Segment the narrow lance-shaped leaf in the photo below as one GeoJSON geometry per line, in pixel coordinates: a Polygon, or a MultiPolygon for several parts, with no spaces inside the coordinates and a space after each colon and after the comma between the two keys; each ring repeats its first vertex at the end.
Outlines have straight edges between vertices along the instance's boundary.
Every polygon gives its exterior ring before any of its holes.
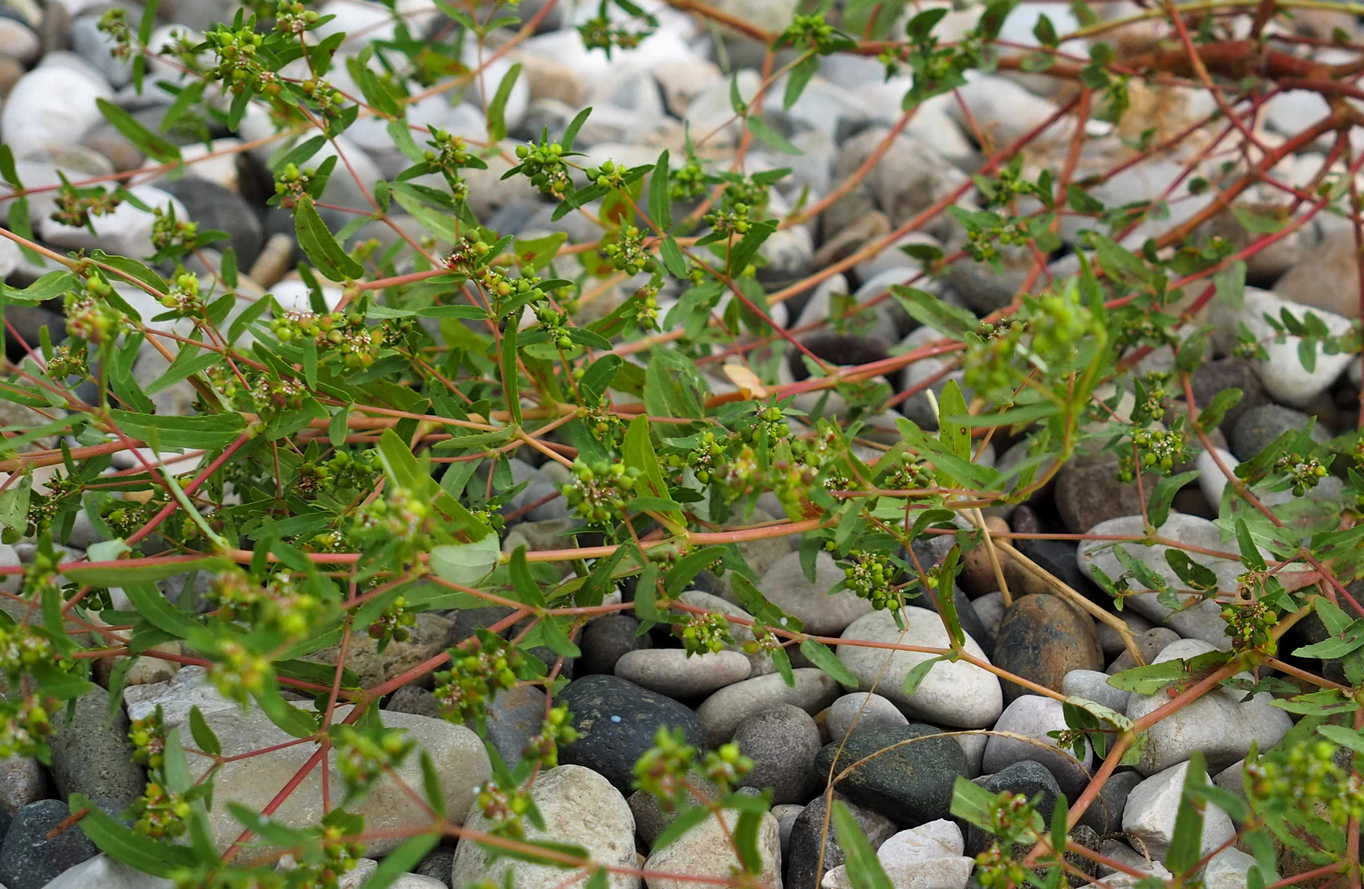
{"type": "Polygon", "coordinates": [[[324,276],[335,281],[343,281],[360,277],[364,270],[338,243],[310,201],[302,200],[295,207],[295,230],[299,245],[309,260],[324,276]]]}

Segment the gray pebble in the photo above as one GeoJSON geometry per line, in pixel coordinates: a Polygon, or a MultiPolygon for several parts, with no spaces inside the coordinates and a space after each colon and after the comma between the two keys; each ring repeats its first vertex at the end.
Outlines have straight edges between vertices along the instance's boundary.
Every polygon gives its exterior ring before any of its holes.
{"type": "Polygon", "coordinates": [[[813,668],[798,668],[793,670],[795,685],[789,687],[778,673],[750,678],[721,689],[710,696],[701,704],[697,711],[706,746],[714,747],[729,741],[739,725],[749,714],[782,704],[793,704],[809,712],[816,712],[831,702],[841,690],[839,684],[820,670],[813,668]]]}
{"type": "Polygon", "coordinates": [[[66,803],[50,799],[35,802],[23,807],[15,816],[0,848],[0,883],[11,889],[40,889],[64,871],[96,855],[99,851],[77,826],[72,824],[49,839],[48,835],[71,815],[66,803]]]}
{"type": "Polygon", "coordinates": [[[1097,671],[1077,669],[1070,671],[1063,677],[1061,691],[1065,694],[1087,699],[1120,713],[1125,712],[1128,699],[1128,693],[1109,684],[1109,674],[1097,671]]]}
{"type": "Polygon", "coordinates": [[[616,675],[649,689],[674,698],[686,698],[704,695],[747,678],[751,669],[748,659],[743,653],[732,651],[709,652],[698,655],[690,655],[683,649],[646,649],[627,652],[617,660],[614,671],[616,675]]]}
{"type": "Polygon", "coordinates": [[[824,727],[828,740],[835,740],[843,737],[856,726],[884,724],[891,725],[906,725],[909,721],[889,699],[875,693],[855,692],[843,696],[834,701],[826,711],[824,727]]]}
{"type": "Polygon", "coordinates": [[[783,704],[748,716],[736,728],[733,739],[742,753],[754,761],[754,768],[742,781],[743,785],[761,789],[772,788],[775,803],[793,803],[806,801],[815,787],[813,764],[821,746],[820,734],[813,718],[801,708],[790,704],[783,704]]]}
{"type": "Polygon", "coordinates": [[[65,708],[53,718],[55,730],[50,740],[52,752],[52,771],[57,787],[64,797],[80,792],[106,812],[117,817],[144,791],[146,780],[143,768],[133,761],[134,748],[127,736],[130,724],[120,702],[112,708],[108,692],[102,688],[96,687],[77,699],[69,719],[65,708]]]}

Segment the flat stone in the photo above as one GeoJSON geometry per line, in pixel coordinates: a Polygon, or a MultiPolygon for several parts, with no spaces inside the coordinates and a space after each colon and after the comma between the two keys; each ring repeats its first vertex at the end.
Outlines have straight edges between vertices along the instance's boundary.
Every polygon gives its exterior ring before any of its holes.
{"type": "MultiPolygon", "coordinates": [[[[1066,672],[1076,669],[1098,670],[1103,666],[1103,659],[1091,618],[1059,597],[1042,594],[1018,598],[1006,609],[998,629],[994,664],[1004,670],[1054,690],[1059,690],[1066,672]]],[[[1004,700],[1009,701],[1029,692],[1023,687],[1011,682],[1003,682],[1004,700]]]]}
{"type": "MultiPolygon", "coordinates": [[[[415,624],[409,628],[409,638],[401,641],[393,639],[380,651],[379,641],[371,637],[365,632],[353,632],[347,649],[345,667],[356,674],[362,687],[371,688],[394,678],[444,652],[451,644],[452,621],[434,613],[423,612],[417,614],[415,624]]],[[[322,649],[306,656],[305,660],[334,667],[340,654],[340,645],[322,649]]]]}
{"type": "MultiPolygon", "coordinates": [[[[1152,857],[1158,859],[1164,858],[1172,841],[1177,813],[1188,763],[1184,762],[1170,767],[1151,776],[1136,786],[1129,795],[1123,818],[1123,830],[1140,841],[1152,857]]],[[[1201,854],[1207,855],[1235,836],[1236,831],[1230,819],[1223,810],[1212,804],[1205,804],[1203,808],[1203,825],[1200,847],[1201,854]]]]}
{"type": "MultiPolygon", "coordinates": [[[[481,739],[469,728],[415,715],[380,711],[380,719],[386,727],[404,729],[431,758],[442,789],[446,816],[459,822],[473,801],[476,788],[491,776],[490,764],[481,739]]],[[[257,811],[263,810],[316,750],[314,744],[294,744],[225,763],[215,774],[215,788],[209,816],[211,833],[220,851],[231,844],[243,828],[227,811],[227,803],[238,803],[257,811]]],[[[353,810],[365,817],[366,831],[389,835],[366,844],[366,855],[383,855],[401,843],[402,836],[430,825],[426,807],[412,799],[404,788],[424,786],[419,756],[414,751],[394,770],[396,778],[381,777],[353,810]]],[[[224,757],[238,756],[294,740],[257,710],[208,713],[205,721],[218,737],[224,757]]],[[[323,814],[320,772],[314,768],[272,816],[277,822],[298,827],[318,824],[323,814]]],[[[197,780],[213,766],[213,759],[191,750],[187,742],[187,757],[191,776],[197,780]]],[[[256,841],[238,857],[245,864],[269,859],[272,851],[256,841]]],[[[330,780],[333,789],[345,786],[332,754],[330,780]]],[[[351,707],[337,707],[336,719],[344,718],[351,707]]]]}
{"type": "MultiPolygon", "coordinates": [[[[595,864],[619,868],[636,866],[634,837],[635,820],[625,799],[608,779],[588,768],[570,764],[543,771],[530,787],[530,796],[543,818],[544,830],[523,819],[526,841],[546,840],[583,846],[595,864]]],[[[497,885],[513,885],[520,889],[556,889],[574,881],[573,873],[557,867],[501,857],[494,860],[489,851],[466,839],[457,844],[449,885],[461,887],[486,879],[497,885]]],[[[607,889],[638,889],[640,882],[639,876],[614,870],[607,876],[607,889]]],[[[476,805],[465,822],[470,830],[488,831],[492,826],[476,805]]],[[[575,878],[585,882],[586,872],[575,878]]]]}
{"type": "Polygon", "coordinates": [[[546,693],[539,688],[531,685],[518,685],[498,692],[489,706],[486,722],[489,740],[508,764],[513,765],[521,759],[532,738],[541,731],[546,710],[546,693]]]}
{"type": "Polygon", "coordinates": [[[579,736],[574,742],[559,746],[560,762],[588,767],[603,775],[622,791],[631,790],[634,778],[633,768],[637,759],[654,744],[656,734],[660,728],[682,729],[688,744],[698,745],[704,740],[697,714],[681,703],[616,676],[594,675],[572,681],[556,698],[556,703],[568,707],[579,736]]]}
{"type": "MultiPolygon", "coordinates": [[[[362,858],[340,878],[337,889],[359,889],[374,874],[378,867],[378,862],[371,858],[362,858]]],[[[408,872],[399,875],[388,885],[388,889],[446,889],[446,884],[440,879],[408,872]]]]}
{"type": "Polygon", "coordinates": [[[698,655],[690,655],[683,649],[644,649],[625,653],[615,663],[615,674],[645,688],[675,698],[685,698],[703,695],[747,678],[752,667],[744,653],[732,651],[708,652],[698,655]]]}
{"type": "Polygon", "coordinates": [[[994,729],[998,734],[989,735],[982,762],[982,769],[988,773],[998,772],[1017,761],[1030,760],[1039,762],[1052,772],[1059,785],[1069,798],[1075,799],[1089,782],[1093,756],[1086,743],[1084,756],[1077,760],[1070,749],[1062,750],[1047,733],[1067,729],[1061,702],[1051,698],[1035,695],[1023,695],[1011,702],[1004,710],[994,729]]]}
{"type": "Polygon", "coordinates": [[[1082,534],[1095,525],[1107,520],[1140,512],[1142,500],[1135,482],[1124,483],[1117,479],[1118,459],[1116,454],[1104,453],[1089,459],[1073,458],[1061,469],[1056,478],[1053,493],[1056,506],[1066,530],[1072,533],[1082,534]]]}
{"type": "Polygon", "coordinates": [[[811,714],[830,704],[842,689],[837,682],[816,668],[795,668],[793,672],[795,686],[788,686],[780,674],[771,674],[750,678],[721,689],[708,697],[696,710],[706,747],[714,748],[730,740],[741,722],[749,715],[782,704],[792,704],[811,714]]]}
{"type": "MultiPolygon", "coordinates": [[[[700,590],[687,590],[678,597],[680,601],[692,606],[704,609],[709,612],[750,621],[754,619],[752,615],[741,607],[717,595],[700,590]]],[[[726,645],[726,650],[740,650],[743,645],[754,641],[754,636],[750,626],[731,622],[728,624],[733,643],[726,645]]],[[[751,670],[750,676],[755,677],[772,673],[775,669],[770,656],[765,652],[745,653],[750,662],[751,670]]],[[[690,613],[673,612],[685,620],[690,613]]]]}
{"type": "MultiPolygon", "coordinates": [[[[1251,869],[1257,866],[1255,858],[1234,847],[1229,847],[1216,854],[1210,859],[1203,872],[1203,882],[1206,889],[1244,889],[1248,884],[1248,874],[1251,869]]],[[[1262,882],[1266,884],[1275,881],[1272,877],[1262,882]]]]}
{"type": "Polygon", "coordinates": [[[1318,308],[1309,308],[1282,298],[1270,292],[1248,287],[1244,292],[1239,308],[1217,302],[1213,303],[1210,320],[1214,326],[1214,343],[1224,353],[1228,352],[1240,325],[1244,325],[1265,350],[1266,359],[1252,361],[1252,368],[1271,397],[1282,404],[1301,408],[1329,388],[1353,359],[1346,351],[1328,355],[1319,343],[1310,347],[1316,350],[1315,364],[1311,372],[1304,368],[1298,353],[1302,337],[1287,335],[1280,337],[1264,318],[1265,314],[1277,319],[1285,309],[1301,321],[1309,311],[1322,321],[1331,335],[1341,336],[1351,329],[1351,318],[1318,308]]]}
{"type": "Polygon", "coordinates": [[[912,722],[906,726],[874,726],[853,731],[846,739],[826,745],[816,759],[815,768],[818,774],[831,774],[837,790],[857,802],[885,815],[903,826],[912,826],[946,816],[950,805],[953,782],[957,776],[966,774],[965,756],[960,746],[949,737],[940,736],[937,727],[912,722]]]}
{"type": "Polygon", "coordinates": [[[125,708],[130,720],[140,719],[152,714],[159,705],[162,709],[164,724],[168,730],[186,721],[192,708],[197,706],[205,717],[214,713],[235,711],[239,705],[221,694],[207,679],[205,669],[198,666],[183,666],[169,681],[126,687],[123,696],[125,708]]]}
{"type": "Polygon", "coordinates": [[[1322,444],[1330,438],[1329,433],[1309,414],[1276,404],[1264,404],[1247,410],[1231,425],[1228,437],[1231,452],[1240,460],[1252,459],[1282,434],[1291,430],[1300,430],[1308,432],[1311,439],[1322,444]]]}
{"type": "MultiPolygon", "coordinates": [[[[911,717],[955,727],[982,728],[992,724],[1002,710],[1003,698],[1000,682],[994,674],[965,661],[936,663],[911,695],[903,689],[906,677],[915,667],[935,656],[927,653],[891,650],[848,644],[858,641],[947,649],[950,643],[941,619],[934,611],[907,605],[900,612],[904,627],[900,629],[890,611],[876,611],[856,620],[841,634],[845,644],[838,645],[838,657],[859,680],[861,690],[880,693],[892,701],[911,717]]],[[[965,650],[977,658],[988,661],[981,647],[968,635],[965,641],[965,650]]]]}
{"type": "Polygon", "coordinates": [[[44,798],[51,790],[45,771],[40,763],[34,758],[16,755],[0,759],[0,812],[3,812],[7,820],[25,806],[44,798]]]}
{"type": "Polygon", "coordinates": [[[736,729],[733,739],[742,753],[753,761],[755,767],[740,781],[741,785],[761,789],[772,789],[774,803],[806,802],[814,788],[816,781],[813,765],[821,746],[820,734],[814,719],[804,710],[791,704],[783,704],[756,713],[744,719],[736,729]]]}

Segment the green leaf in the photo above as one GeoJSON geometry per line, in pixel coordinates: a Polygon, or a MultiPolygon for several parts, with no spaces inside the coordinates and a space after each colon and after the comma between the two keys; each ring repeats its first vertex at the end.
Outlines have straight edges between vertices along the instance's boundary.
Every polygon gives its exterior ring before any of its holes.
{"type": "Polygon", "coordinates": [[[311,263],[326,277],[337,282],[358,278],[363,274],[363,267],[349,256],[333,236],[310,201],[302,200],[295,207],[295,232],[300,247],[311,263]]]}
{"type": "Polygon", "coordinates": [[[24,187],[18,176],[13,153],[8,144],[0,144],[0,176],[7,183],[17,190],[22,190],[24,187]]]}
{"type": "Polygon", "coordinates": [[[504,325],[500,363],[504,389],[504,400],[510,411],[514,423],[520,425],[522,417],[519,392],[520,378],[520,371],[517,361],[517,342],[518,328],[514,318],[504,325]]]}
{"type": "Polygon", "coordinates": [[[1156,527],[1163,525],[1168,517],[1174,496],[1187,484],[1198,477],[1199,473],[1196,469],[1173,476],[1160,478],[1152,490],[1148,504],[1148,515],[1150,523],[1156,527]]]}
{"type": "Polygon", "coordinates": [[[1143,695],[1152,695],[1172,684],[1191,680],[1222,665],[1230,656],[1228,652],[1212,651],[1187,659],[1177,659],[1130,669],[1109,677],[1108,684],[1119,689],[1143,695]]]}
{"type": "Polygon", "coordinates": [[[938,331],[953,339],[960,339],[979,325],[979,320],[965,309],[948,303],[936,295],[923,290],[893,284],[888,291],[909,315],[923,325],[938,331]]]}
{"type": "Polygon", "coordinates": [[[946,660],[945,656],[939,655],[928,659],[916,665],[908,672],[902,685],[902,690],[905,695],[912,695],[922,683],[936,663],[946,660]]]}
{"type": "Polygon", "coordinates": [[[675,239],[670,235],[660,243],[660,256],[668,272],[676,277],[681,278],[686,276],[688,269],[686,258],[675,239]]]}
{"type": "Polygon", "coordinates": [[[819,57],[811,52],[801,59],[788,73],[787,80],[783,95],[783,109],[788,110],[794,105],[819,67],[819,57]]]}
{"type": "Polygon", "coordinates": [[[125,110],[114,104],[103,99],[96,99],[96,105],[107,121],[111,124],[144,154],[162,163],[178,163],[182,160],[179,148],[163,137],[147,129],[125,110]]]}
{"type": "Polygon", "coordinates": [[[669,183],[670,172],[669,163],[669,152],[665,149],[659,156],[650,179],[649,194],[649,214],[653,222],[661,231],[666,232],[672,225],[669,183]]]}
{"type": "Polygon", "coordinates": [[[955,423],[944,419],[943,415],[954,416],[967,416],[967,405],[959,385],[955,380],[948,380],[939,398],[939,439],[948,451],[961,459],[970,460],[972,456],[971,437],[969,429],[963,424],[955,423]]]}
{"type": "MultiPolygon", "coordinates": [[[[122,587],[136,610],[150,624],[174,637],[183,639],[202,630],[200,624],[189,615],[174,606],[152,582],[137,582],[125,583],[122,587]]],[[[218,570],[228,567],[225,560],[215,560],[222,563],[218,570]]],[[[92,581],[81,579],[80,583],[90,583],[92,581]]],[[[67,577],[72,573],[67,570],[67,577]]]]}
{"type": "Polygon", "coordinates": [[[229,413],[186,416],[137,413],[112,408],[109,413],[111,419],[126,435],[140,440],[157,449],[188,449],[215,450],[229,445],[240,436],[247,426],[240,414],[229,413]]]}
{"type": "Polygon", "coordinates": [[[77,289],[76,277],[70,272],[64,269],[47,273],[25,288],[17,289],[0,282],[0,299],[5,303],[14,303],[32,305],[56,298],[68,291],[77,289]]]}
{"type": "Polygon", "coordinates": [[[758,141],[771,148],[781,153],[789,155],[803,155],[801,149],[796,146],[776,131],[759,116],[749,116],[746,121],[749,130],[758,141]]]}
{"type": "Polygon", "coordinates": [[[359,889],[385,889],[400,877],[409,872],[431,851],[439,841],[439,834],[420,834],[410,837],[395,849],[385,855],[374,872],[362,885],[359,889]]]}
{"type": "Polygon", "coordinates": [[[1229,388],[1219,391],[1199,413],[1197,421],[1198,429],[1207,432],[1220,426],[1227,412],[1233,407],[1240,403],[1244,394],[1240,388],[1229,388]]]}
{"type": "Polygon", "coordinates": [[[681,523],[680,505],[673,503],[653,447],[649,420],[647,416],[641,415],[632,420],[627,430],[622,447],[622,452],[626,465],[638,468],[642,473],[647,486],[653,495],[673,504],[669,517],[676,522],[681,523]]]}
{"type": "Polygon", "coordinates": [[[193,851],[185,847],[160,843],[132,830],[96,806],[90,799],[79,793],[72,793],[68,801],[69,809],[73,812],[85,811],[85,815],[78,822],[81,830],[100,850],[114,859],[150,875],[165,878],[170,877],[176,870],[192,868],[197,864],[193,851]]]}
{"type": "Polygon", "coordinates": [[[317,734],[317,724],[314,716],[311,712],[292,705],[281,696],[278,687],[271,682],[252,695],[272,723],[291,736],[298,738],[307,738],[317,734]]]}
{"type": "Polygon", "coordinates": [[[221,745],[216,735],[208,724],[198,706],[191,707],[188,719],[191,735],[195,743],[201,751],[212,756],[218,756],[221,752],[221,745]]]}
{"type": "Polygon", "coordinates": [[[26,474],[15,485],[0,493],[0,528],[3,528],[3,540],[7,543],[13,543],[22,537],[28,526],[28,513],[32,490],[32,478],[26,474]]]}
{"type": "Polygon", "coordinates": [[[846,874],[854,889],[895,889],[883,868],[866,836],[843,802],[835,799],[832,808],[832,821],[838,842],[844,853],[846,874]]]}
{"type": "Polygon", "coordinates": [[[703,806],[692,806],[681,811],[663,830],[655,840],[651,850],[655,853],[673,843],[689,830],[702,822],[711,814],[709,809],[703,806]]]}
{"type": "Polygon", "coordinates": [[[500,545],[497,533],[491,533],[478,540],[470,543],[435,546],[430,553],[429,566],[437,576],[449,582],[465,586],[473,585],[486,576],[496,565],[500,556],[500,545]]]}
{"type": "Polygon", "coordinates": [[[1364,646],[1364,618],[1356,620],[1342,632],[1320,642],[1300,647],[1291,653],[1296,657],[1312,657],[1326,659],[1336,659],[1341,658],[1364,646]]]}
{"type": "Polygon", "coordinates": [[[1201,807],[1190,792],[1207,784],[1202,750],[1195,750],[1189,760],[1183,782],[1183,790],[1177,811],[1172,839],[1165,861],[1166,866],[1173,874],[1181,874],[1193,868],[1201,859],[1204,820],[1201,807]]]}
{"type": "Polygon", "coordinates": [[[1318,734],[1339,745],[1360,754],[1364,754],[1364,736],[1360,732],[1345,726],[1328,724],[1318,726],[1316,730],[1318,734]]]}
{"type": "Polygon", "coordinates": [[[736,848],[745,872],[754,875],[762,873],[763,861],[758,845],[759,830],[765,813],[761,811],[746,810],[740,813],[733,834],[736,848]]]}
{"type": "Polygon", "coordinates": [[[514,63],[502,79],[487,109],[487,118],[489,133],[493,141],[499,141],[506,136],[507,128],[505,120],[505,107],[522,68],[521,63],[514,63]]]}
{"type": "Polygon", "coordinates": [[[816,667],[838,682],[846,687],[857,688],[860,683],[859,679],[843,664],[829,647],[816,640],[807,638],[800,643],[800,649],[803,655],[816,667]]]}

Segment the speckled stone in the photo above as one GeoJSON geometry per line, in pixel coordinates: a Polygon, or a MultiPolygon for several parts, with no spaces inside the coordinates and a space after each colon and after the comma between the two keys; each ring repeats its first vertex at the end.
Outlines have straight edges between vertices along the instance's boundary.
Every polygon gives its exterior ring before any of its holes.
{"type": "MultiPolygon", "coordinates": [[[[1019,676],[1058,691],[1067,672],[1076,669],[1099,670],[1103,665],[1103,657],[1093,627],[1092,619],[1057,597],[1043,594],[1026,596],[1016,600],[1006,609],[1000,625],[996,645],[995,665],[1019,676]]],[[[1006,702],[1032,692],[1014,683],[1003,682],[1003,691],[1006,702]]]]}
{"type": "Polygon", "coordinates": [[[560,747],[560,762],[588,767],[602,774],[623,792],[633,789],[633,768],[637,759],[652,746],[658,729],[665,726],[682,729],[688,743],[699,746],[703,740],[698,715],[681,703],[616,676],[594,675],[572,681],[557,697],[556,703],[569,707],[579,738],[560,747]]]}
{"type": "Polygon", "coordinates": [[[938,728],[918,723],[905,726],[876,726],[852,731],[845,740],[826,745],[816,758],[815,767],[819,774],[829,774],[832,767],[837,790],[857,802],[883,814],[905,828],[947,816],[955,778],[966,771],[965,755],[959,745],[949,737],[923,737],[940,734],[938,728]],[[844,777],[839,777],[844,770],[865,759],[844,777]]]}

